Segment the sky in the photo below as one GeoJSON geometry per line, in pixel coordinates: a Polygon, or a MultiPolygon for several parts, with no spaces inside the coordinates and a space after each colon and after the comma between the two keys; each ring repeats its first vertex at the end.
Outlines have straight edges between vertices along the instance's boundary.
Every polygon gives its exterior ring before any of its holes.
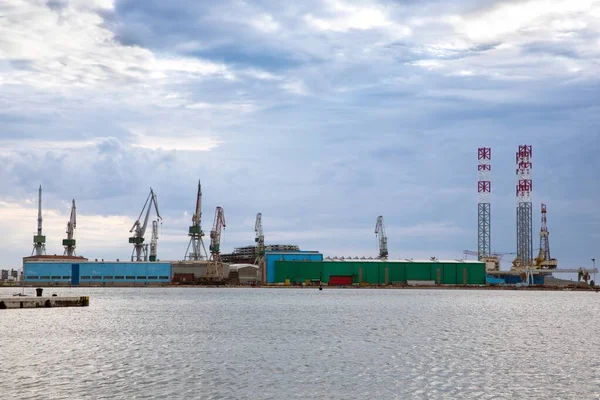
{"type": "MultiPolygon", "coordinates": [[[[77,202],[77,253],[93,259],[130,259],[129,231],[153,187],[163,220],[159,232],[158,256],[165,261],[184,258],[199,178],[203,189],[203,229],[210,232],[216,205],[224,208],[226,224],[221,245],[223,251],[254,243],[255,213],[262,212],[266,243],[298,244],[302,250],[319,250],[326,256],[377,256],[378,250],[374,229],[377,217],[383,214],[391,259],[414,258],[460,259],[464,249],[477,249],[477,147],[492,147],[492,249],[498,253],[516,251],[515,153],[519,145],[533,145],[534,248],[539,248],[540,202],[547,204],[551,254],[562,268],[590,266],[592,257],[600,258],[599,174],[600,1],[574,0],[441,1],[437,0],[305,0],[300,2],[223,0],[218,2],[143,0],[10,0],[0,2],[0,265],[4,268],[20,267],[22,257],[30,255],[36,226],[38,185],[43,187],[43,215],[48,254],[61,254],[72,198],[77,202]]],[[[506,255],[504,269],[514,256],[506,255]]]]}

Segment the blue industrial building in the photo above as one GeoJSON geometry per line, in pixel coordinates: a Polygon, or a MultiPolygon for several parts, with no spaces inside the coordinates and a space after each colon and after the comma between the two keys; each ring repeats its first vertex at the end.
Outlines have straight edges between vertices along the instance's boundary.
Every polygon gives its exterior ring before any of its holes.
{"type": "Polygon", "coordinates": [[[77,262],[62,261],[58,262],[45,261],[23,263],[24,283],[37,284],[76,285],[133,285],[144,285],[166,283],[171,282],[171,264],[167,262],[77,262]]]}
{"type": "Polygon", "coordinates": [[[275,283],[275,261],[323,261],[323,255],[317,251],[266,251],[265,255],[267,278],[267,283],[275,283]]]}

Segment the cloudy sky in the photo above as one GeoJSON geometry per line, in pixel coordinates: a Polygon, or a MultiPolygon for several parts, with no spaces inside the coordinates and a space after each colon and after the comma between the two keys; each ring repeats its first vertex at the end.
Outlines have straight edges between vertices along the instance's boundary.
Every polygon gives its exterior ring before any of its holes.
{"type": "Polygon", "coordinates": [[[37,187],[44,187],[44,223],[48,254],[60,254],[72,197],[78,205],[78,253],[92,258],[127,259],[132,251],[127,239],[151,186],[156,191],[163,220],[158,249],[160,259],[181,259],[186,250],[198,179],[204,184],[203,228],[209,232],[216,205],[224,206],[227,225],[221,244],[224,251],[254,242],[254,216],[261,211],[267,243],[291,243],[332,256],[376,256],[378,247],[373,229],[378,215],[385,216],[391,258],[461,258],[463,249],[477,249],[477,147],[493,147],[492,246],[496,252],[515,252],[515,153],[520,143],[534,146],[534,248],[538,248],[539,203],[547,203],[552,255],[566,268],[589,264],[591,256],[600,258],[599,176],[600,0],[423,1],[402,0],[206,1],[184,0],[6,0],[0,2],[0,219],[2,268],[19,266],[21,257],[30,254],[36,225],[37,187]]]}

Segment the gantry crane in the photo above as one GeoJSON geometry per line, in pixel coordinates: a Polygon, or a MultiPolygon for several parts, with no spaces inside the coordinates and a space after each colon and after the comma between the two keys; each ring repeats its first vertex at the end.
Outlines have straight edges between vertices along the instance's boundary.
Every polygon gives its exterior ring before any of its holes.
{"type": "Polygon", "coordinates": [[[67,224],[67,231],[66,229],[67,238],[62,240],[62,244],[65,248],[64,255],[72,257],[75,256],[76,241],[74,238],[74,234],[76,226],[76,208],[75,201],[73,198],[72,203],[70,218],[67,224]]]}
{"type": "Polygon", "coordinates": [[[265,245],[263,229],[262,224],[262,214],[258,213],[256,217],[255,228],[256,238],[255,236],[256,248],[256,258],[255,263],[259,268],[261,275],[262,283],[266,282],[265,256],[265,245]]]}
{"type": "Polygon", "coordinates": [[[538,256],[535,260],[536,267],[543,269],[556,269],[558,263],[556,259],[551,258],[550,254],[549,237],[549,231],[547,225],[547,209],[545,204],[541,204],[541,218],[540,241],[540,246],[538,256]]]}
{"type": "Polygon", "coordinates": [[[37,234],[33,238],[33,246],[32,255],[40,256],[46,254],[45,246],[46,238],[42,232],[42,189],[41,184],[39,188],[38,203],[38,209],[37,230],[37,234]]]}
{"type": "Polygon", "coordinates": [[[157,220],[153,220],[152,223],[152,231],[150,247],[150,252],[149,261],[153,262],[157,261],[157,254],[158,232],[158,225],[159,221],[157,220]]]}
{"type": "Polygon", "coordinates": [[[379,244],[379,258],[386,261],[388,257],[387,238],[385,231],[383,220],[383,216],[378,216],[375,229],[375,233],[378,238],[379,244]]]}
{"type": "Polygon", "coordinates": [[[207,277],[210,279],[223,279],[222,266],[222,261],[220,255],[220,248],[221,232],[226,226],[223,207],[217,206],[216,209],[213,227],[210,233],[210,238],[211,240],[209,248],[211,254],[209,262],[207,266],[207,277]]]}
{"type": "Polygon", "coordinates": [[[202,237],[205,235],[201,228],[201,218],[202,214],[201,209],[202,193],[200,179],[198,182],[198,188],[196,206],[194,215],[192,217],[192,226],[189,227],[189,231],[190,241],[184,257],[184,259],[195,260],[201,260],[207,258],[207,253],[202,237]],[[192,250],[190,251],[190,246],[192,250]]]}
{"type": "Polygon", "coordinates": [[[131,259],[133,261],[148,261],[148,253],[147,248],[144,244],[144,237],[147,227],[152,206],[154,206],[158,219],[162,220],[158,209],[156,196],[152,188],[150,188],[150,192],[146,201],[138,218],[135,222],[129,232],[134,232],[134,236],[129,238],[129,243],[133,244],[133,249],[131,259]],[[144,210],[146,213],[143,222],[141,222],[142,215],[144,215],[144,210]]]}

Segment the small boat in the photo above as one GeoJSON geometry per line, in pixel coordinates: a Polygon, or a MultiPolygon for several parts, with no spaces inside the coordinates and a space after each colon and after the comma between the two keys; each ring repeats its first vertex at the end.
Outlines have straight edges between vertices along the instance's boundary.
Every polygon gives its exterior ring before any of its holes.
{"type": "Polygon", "coordinates": [[[26,296],[28,295],[21,293],[14,293],[13,296],[27,297],[26,296]]]}

